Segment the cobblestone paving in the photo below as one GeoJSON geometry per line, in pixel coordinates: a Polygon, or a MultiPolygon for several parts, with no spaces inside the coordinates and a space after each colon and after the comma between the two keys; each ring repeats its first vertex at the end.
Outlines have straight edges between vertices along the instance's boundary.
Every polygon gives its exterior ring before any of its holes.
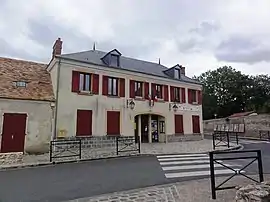
{"type": "Polygon", "coordinates": [[[175,185],[171,185],[169,186],[159,187],[155,187],[146,189],[129,191],[127,192],[117,193],[110,195],[106,195],[94,198],[90,198],[80,199],[69,201],[70,202],[121,202],[125,202],[123,201],[130,202],[176,202],[180,201],[180,196],[175,185]]]}
{"type": "MultiPolygon", "coordinates": [[[[180,142],[164,143],[145,143],[141,145],[141,154],[161,154],[184,153],[195,153],[208,152],[212,150],[212,141],[207,139],[203,139],[205,140],[193,141],[180,142]]],[[[0,168],[6,168],[12,166],[32,165],[45,164],[49,163],[49,154],[35,155],[21,155],[18,159],[16,155],[6,155],[6,157],[0,156],[0,168]]],[[[82,150],[82,159],[94,159],[112,157],[116,157],[116,151],[115,147],[108,147],[106,148],[87,148],[82,150]]],[[[70,160],[78,160],[78,157],[73,157],[71,158],[67,158],[61,160],[65,161],[70,160]]],[[[128,153],[122,153],[118,156],[126,156],[128,153]]],[[[138,154],[138,152],[134,152],[127,155],[134,155],[138,154]]],[[[226,147],[219,147],[216,149],[226,149],[226,147]]],[[[232,148],[236,146],[235,144],[231,144],[232,148]]],[[[59,158],[57,161],[61,161],[59,158]]]]}
{"type": "MultiPolygon", "coordinates": [[[[234,189],[221,191],[217,191],[217,199],[215,200],[211,199],[210,180],[208,179],[200,179],[202,180],[180,182],[173,184],[163,185],[141,189],[134,190],[103,195],[94,197],[71,200],[65,202],[124,202],[122,201],[129,202],[234,202],[235,200],[236,190],[234,189]]],[[[225,184],[227,186],[232,186],[249,184],[253,182],[246,178],[239,176],[240,177],[235,177],[225,184]]],[[[220,177],[215,180],[218,184],[224,181],[227,177],[220,177]]],[[[270,175],[265,175],[265,180],[268,181],[270,180],[270,175]]],[[[256,176],[249,176],[252,177],[256,179],[256,176]]]]}

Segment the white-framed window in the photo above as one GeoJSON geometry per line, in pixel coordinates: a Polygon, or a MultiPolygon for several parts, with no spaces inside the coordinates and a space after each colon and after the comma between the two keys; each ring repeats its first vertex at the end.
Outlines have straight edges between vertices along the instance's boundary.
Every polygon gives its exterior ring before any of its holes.
{"type": "Polygon", "coordinates": [[[92,91],[91,90],[91,74],[87,73],[80,73],[79,76],[79,90],[83,92],[83,91],[88,92],[92,91]]]}
{"type": "Polygon", "coordinates": [[[114,96],[118,96],[118,78],[109,77],[108,80],[108,95],[114,96]]]}
{"type": "Polygon", "coordinates": [[[143,97],[143,82],[137,81],[135,81],[135,87],[134,85],[135,89],[134,88],[135,91],[135,96],[138,97],[143,97]]]}

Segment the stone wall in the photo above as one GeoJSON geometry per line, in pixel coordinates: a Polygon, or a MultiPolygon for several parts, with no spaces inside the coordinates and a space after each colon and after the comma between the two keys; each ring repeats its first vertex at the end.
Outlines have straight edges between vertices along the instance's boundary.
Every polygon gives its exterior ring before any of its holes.
{"type": "Polygon", "coordinates": [[[241,187],[237,187],[236,197],[235,198],[236,202],[269,202],[270,200],[270,182],[263,182],[259,184],[252,184],[245,186],[241,187]]]}
{"type": "Polygon", "coordinates": [[[176,135],[168,135],[167,138],[167,142],[177,142],[192,141],[196,141],[204,139],[202,138],[204,137],[200,134],[190,134],[188,135],[178,134],[176,135]]]}
{"type": "MultiPolygon", "coordinates": [[[[270,130],[270,114],[258,114],[260,115],[255,115],[242,117],[232,118],[230,119],[229,123],[234,124],[244,123],[245,125],[245,133],[240,135],[247,136],[259,137],[259,130],[270,130]]],[[[205,134],[209,134],[213,132],[214,128],[214,125],[219,124],[226,124],[225,117],[224,119],[220,119],[204,120],[203,122],[204,132],[205,134]]]]}
{"type": "MultiPolygon", "coordinates": [[[[116,148],[116,137],[112,136],[93,136],[91,137],[81,137],[83,138],[75,137],[59,138],[59,141],[56,141],[55,144],[54,151],[58,150],[56,149],[67,148],[78,148],[80,143],[78,142],[81,141],[81,147],[82,149],[89,148],[102,148],[104,149],[114,147],[112,148],[116,148]]],[[[118,143],[119,146],[121,146],[125,143],[129,142],[134,144],[134,137],[132,136],[123,136],[119,142],[118,143]]]]}

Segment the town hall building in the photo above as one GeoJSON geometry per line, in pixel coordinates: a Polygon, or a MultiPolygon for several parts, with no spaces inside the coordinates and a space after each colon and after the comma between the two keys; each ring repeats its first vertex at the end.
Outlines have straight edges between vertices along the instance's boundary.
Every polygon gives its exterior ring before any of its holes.
{"type": "Polygon", "coordinates": [[[188,77],[185,73],[185,67],[178,64],[170,68],[158,63],[149,62],[123,56],[120,50],[115,49],[105,52],[93,49],[94,50],[66,54],[62,54],[62,42],[60,38],[56,40],[53,49],[53,54],[52,59],[48,65],[47,70],[51,76],[55,100],[54,138],[59,137],[80,137],[103,136],[136,136],[142,143],[161,142],[165,142],[186,136],[188,137],[199,136],[203,133],[202,128],[202,86],[199,82],[188,77]]]}

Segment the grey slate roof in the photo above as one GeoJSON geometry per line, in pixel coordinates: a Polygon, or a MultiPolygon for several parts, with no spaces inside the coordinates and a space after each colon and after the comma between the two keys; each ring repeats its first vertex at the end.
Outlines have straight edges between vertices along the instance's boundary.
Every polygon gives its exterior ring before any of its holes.
{"type": "MultiPolygon", "coordinates": [[[[120,65],[119,69],[122,69],[130,71],[142,73],[144,74],[167,78],[174,80],[179,80],[170,77],[163,72],[163,71],[168,70],[168,68],[164,66],[157,63],[154,63],[136,59],[120,56],[120,65]]],[[[105,63],[100,59],[108,53],[106,52],[95,50],[90,50],[88,51],[81,52],[66,54],[62,54],[60,57],[65,59],[69,59],[78,61],[97,65],[105,66],[109,68],[118,68],[116,67],[111,67],[105,64],[105,63]]],[[[201,83],[184,75],[181,75],[181,77],[180,81],[188,82],[190,83],[201,84],[201,83]]]]}

